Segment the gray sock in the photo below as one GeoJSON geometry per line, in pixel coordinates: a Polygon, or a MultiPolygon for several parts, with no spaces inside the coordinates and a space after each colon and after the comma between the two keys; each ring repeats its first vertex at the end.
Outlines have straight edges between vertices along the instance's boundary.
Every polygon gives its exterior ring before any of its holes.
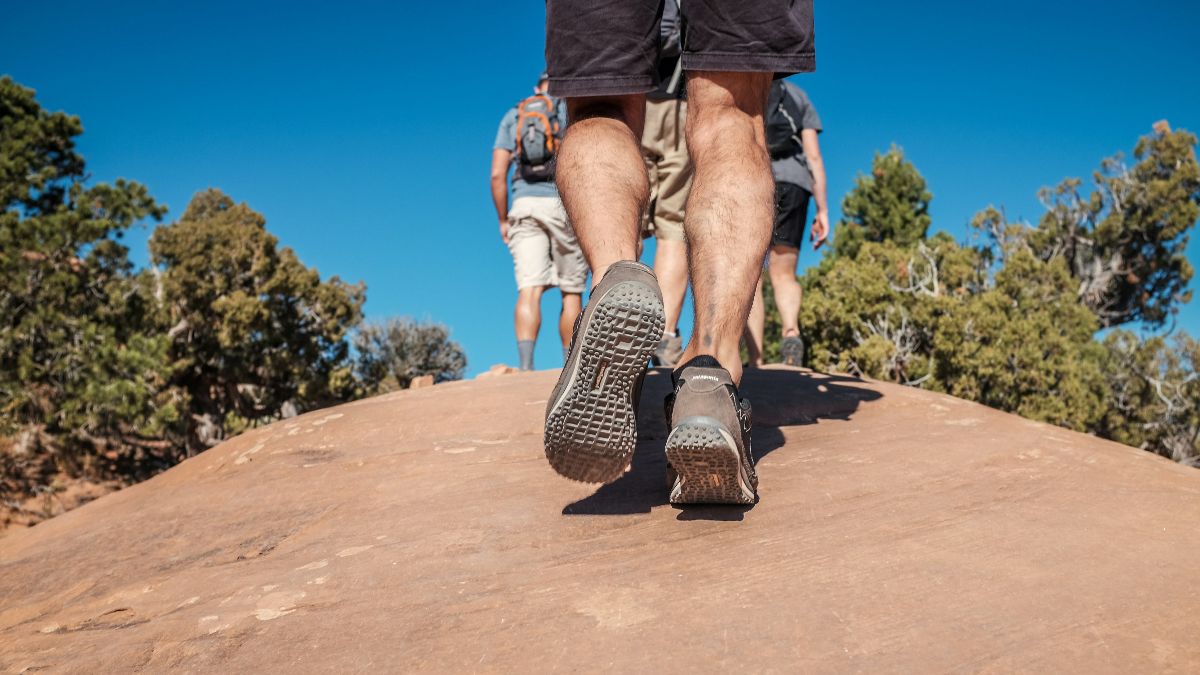
{"type": "Polygon", "coordinates": [[[533,361],[535,342],[534,340],[518,340],[517,344],[518,348],[521,370],[533,370],[534,359],[533,361]]]}

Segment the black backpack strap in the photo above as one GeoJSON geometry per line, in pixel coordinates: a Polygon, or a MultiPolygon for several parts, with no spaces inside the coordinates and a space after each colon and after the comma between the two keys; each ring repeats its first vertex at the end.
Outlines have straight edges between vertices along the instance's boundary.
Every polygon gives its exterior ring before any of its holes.
{"type": "Polygon", "coordinates": [[[803,112],[797,102],[788,90],[781,80],[777,88],[781,92],[778,107],[779,114],[783,116],[791,127],[793,131],[793,136],[797,143],[801,142],[800,137],[802,118],[803,120],[803,112]]]}

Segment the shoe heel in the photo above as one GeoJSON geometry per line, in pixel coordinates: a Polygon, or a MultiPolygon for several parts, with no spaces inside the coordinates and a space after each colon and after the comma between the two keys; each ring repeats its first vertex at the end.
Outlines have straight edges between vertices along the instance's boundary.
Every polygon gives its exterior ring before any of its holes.
{"type": "Polygon", "coordinates": [[[753,504],[755,500],[754,490],[747,485],[742,475],[741,460],[734,440],[718,421],[704,418],[689,418],[678,423],[670,433],[665,447],[668,462],[677,475],[671,490],[670,501],[675,504],[753,504]]]}

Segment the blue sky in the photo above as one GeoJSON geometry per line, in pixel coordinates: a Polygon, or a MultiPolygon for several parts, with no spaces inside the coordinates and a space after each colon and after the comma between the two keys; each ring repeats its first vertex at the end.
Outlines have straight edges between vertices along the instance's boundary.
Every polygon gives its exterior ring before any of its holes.
{"type": "MultiPolygon", "coordinates": [[[[526,93],[542,66],[543,4],[535,1],[429,3],[189,2],[12,3],[0,28],[0,71],[35,89],[43,106],[80,115],[86,129],[79,146],[96,181],[125,177],[142,181],[176,218],[194,192],[214,185],[266,215],[269,229],[321,273],[368,283],[368,318],[402,314],[446,322],[467,350],[472,374],[517,357],[510,328],[514,287],[508,253],[498,238],[487,187],[491,143],[501,114],[526,93]]],[[[1159,119],[1199,132],[1200,4],[1192,1],[1095,2],[816,2],[818,72],[794,78],[810,94],[827,128],[822,137],[835,223],[841,199],[876,151],[899,143],[925,176],[933,193],[934,228],[964,237],[971,215],[989,204],[1003,205],[1011,217],[1035,220],[1041,212],[1035,192],[1068,176],[1089,176],[1103,156],[1126,150],[1159,119]]],[[[560,365],[556,334],[557,297],[550,294],[537,357],[541,368],[560,365]]],[[[1184,310],[1179,325],[1200,336],[1200,299],[1184,310]]],[[[144,262],[146,231],[128,237],[135,259],[144,262]]],[[[1200,236],[1188,248],[1193,264],[1200,263],[1200,236]]]]}

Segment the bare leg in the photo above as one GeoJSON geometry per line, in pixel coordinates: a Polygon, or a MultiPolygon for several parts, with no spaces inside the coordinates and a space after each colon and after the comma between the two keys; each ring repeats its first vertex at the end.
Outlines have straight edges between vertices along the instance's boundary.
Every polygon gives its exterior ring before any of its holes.
{"type": "Polygon", "coordinates": [[[754,298],[748,318],[746,330],[744,337],[747,349],[749,367],[756,368],[763,366],[764,335],[765,325],[765,307],[763,297],[763,285],[761,276],[756,286],[754,298]]]}
{"type": "Polygon", "coordinates": [[[654,268],[663,296],[666,321],[665,326],[668,331],[677,331],[688,282],[687,246],[685,241],[658,239],[656,246],[654,268]]]}
{"type": "Polygon", "coordinates": [[[593,285],[599,281],[612,263],[637,258],[641,217],[647,203],[649,190],[647,174],[639,143],[643,127],[645,108],[644,95],[568,98],[568,109],[571,122],[558,155],[556,173],[558,187],[570,220],[593,273],[593,285]]]}
{"type": "Polygon", "coordinates": [[[568,347],[572,338],[574,323],[581,311],[581,294],[564,292],[562,295],[562,310],[560,316],[559,326],[560,336],[564,349],[568,347]]]}
{"type": "Polygon", "coordinates": [[[698,71],[691,73],[688,86],[689,108],[686,129],[687,142],[695,167],[694,181],[688,201],[685,224],[689,245],[690,270],[695,298],[695,331],[682,358],[684,362],[702,353],[714,356],[737,383],[742,371],[738,347],[751,307],[756,283],[760,280],[762,263],[771,235],[774,210],[774,184],[764,138],[763,114],[772,76],[768,73],[750,73],[698,71]]]}
{"type": "Polygon", "coordinates": [[[541,319],[540,305],[545,286],[533,286],[520,289],[514,315],[516,336],[517,340],[536,340],[540,329],[541,319]]]}
{"type": "Polygon", "coordinates": [[[544,442],[546,458],[559,474],[583,482],[613,482],[630,467],[638,433],[636,402],[651,357],[662,336],[663,311],[660,291],[651,270],[635,260],[641,222],[649,192],[647,172],[639,148],[644,116],[644,95],[568,99],[571,123],[558,157],[557,182],[569,219],[593,273],[593,289],[574,344],[547,403],[544,442]]]}
{"type": "Polygon", "coordinates": [[[784,246],[774,246],[769,254],[768,267],[782,326],[782,337],[799,336],[798,317],[801,305],[802,289],[796,277],[798,250],[784,246]]]}

